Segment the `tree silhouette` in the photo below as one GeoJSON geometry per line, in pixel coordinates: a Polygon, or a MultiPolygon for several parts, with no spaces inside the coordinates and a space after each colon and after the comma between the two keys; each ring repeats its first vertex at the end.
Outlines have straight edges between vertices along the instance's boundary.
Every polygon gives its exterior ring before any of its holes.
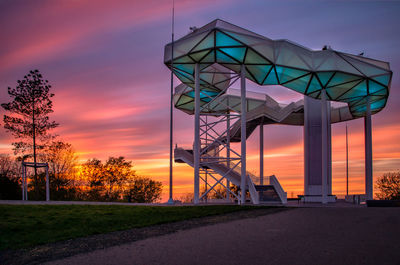
{"type": "MultiPolygon", "coordinates": [[[[43,149],[44,145],[36,141],[43,143],[53,137],[47,132],[59,125],[55,121],[50,121],[48,115],[53,112],[52,108],[53,106],[51,98],[55,95],[49,92],[51,86],[48,81],[44,79],[38,70],[34,70],[29,72],[22,80],[18,80],[16,88],[8,88],[8,94],[13,99],[12,102],[0,104],[3,108],[11,113],[11,115],[4,115],[4,128],[20,141],[13,143],[15,154],[30,152],[29,156],[33,156],[33,162],[36,163],[37,157],[37,149],[43,149]]],[[[37,180],[37,169],[35,166],[35,180],[37,180]]]]}

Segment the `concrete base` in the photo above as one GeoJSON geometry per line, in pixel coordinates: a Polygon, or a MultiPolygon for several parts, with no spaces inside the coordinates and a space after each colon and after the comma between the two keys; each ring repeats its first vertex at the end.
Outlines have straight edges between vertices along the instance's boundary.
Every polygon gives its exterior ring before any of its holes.
{"type": "MultiPolygon", "coordinates": [[[[304,195],[304,197],[302,197],[302,202],[308,203],[306,202],[315,203],[322,203],[322,195],[304,195]]],[[[335,195],[328,195],[327,198],[327,202],[330,203],[336,202],[337,198],[335,195]]]]}
{"type": "Polygon", "coordinates": [[[364,203],[366,202],[367,198],[366,194],[355,194],[351,195],[346,195],[345,197],[345,201],[351,203],[357,204],[364,203]]]}

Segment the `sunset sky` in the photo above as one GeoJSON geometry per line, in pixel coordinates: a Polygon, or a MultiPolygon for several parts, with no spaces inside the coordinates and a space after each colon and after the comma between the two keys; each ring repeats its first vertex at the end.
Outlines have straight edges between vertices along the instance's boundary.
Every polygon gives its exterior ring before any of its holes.
{"type": "MultiPolygon", "coordinates": [[[[39,69],[53,86],[54,100],[54,113],[50,117],[61,125],[54,131],[65,141],[73,145],[82,161],[92,158],[106,159],[110,156],[123,156],[132,161],[138,174],[162,181],[164,185],[164,201],[168,197],[169,107],[170,72],[163,63],[164,46],[171,40],[171,16],[172,0],[121,1],[47,0],[28,1],[12,0],[1,0],[0,5],[0,103],[8,102],[7,86],[15,87],[17,80],[22,78],[30,69],[39,69]]],[[[217,18],[227,21],[273,39],[287,39],[313,49],[320,49],[327,44],[336,50],[356,54],[363,52],[365,56],[390,62],[393,76],[387,108],[372,117],[373,138],[374,180],[384,172],[400,170],[400,81],[398,73],[400,69],[400,1],[273,1],[259,0],[193,1],[175,0],[175,37],[179,38],[187,34],[191,26],[200,27],[217,18]]],[[[303,127],[273,125],[264,127],[265,145],[265,175],[275,174],[290,197],[303,192],[303,127]]],[[[349,121],[350,193],[364,193],[364,146],[363,119],[349,121]]],[[[341,195],[345,194],[345,123],[332,125],[333,194],[341,195]]],[[[191,147],[193,140],[193,117],[175,109],[174,142],[183,147],[191,147]]],[[[175,164],[174,192],[176,198],[187,192],[191,192],[193,185],[193,170],[185,164],[175,164]]],[[[258,175],[258,135],[257,131],[248,139],[248,170],[258,175]]],[[[301,98],[293,92],[274,87],[268,93],[281,101],[289,102],[301,98]]],[[[0,153],[11,153],[12,136],[0,128],[0,153]]],[[[248,89],[256,89],[249,80],[248,89]]]]}

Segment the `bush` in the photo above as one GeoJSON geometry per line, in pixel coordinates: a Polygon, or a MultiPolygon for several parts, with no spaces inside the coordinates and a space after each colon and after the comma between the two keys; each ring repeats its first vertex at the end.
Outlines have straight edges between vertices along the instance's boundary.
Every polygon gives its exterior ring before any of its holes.
{"type": "Polygon", "coordinates": [[[382,200],[400,200],[400,171],[398,172],[390,172],[383,174],[383,176],[378,178],[376,182],[376,187],[380,192],[375,194],[377,197],[382,200]]]}
{"type": "Polygon", "coordinates": [[[22,196],[22,189],[18,179],[16,178],[9,177],[2,175],[0,175],[0,199],[3,200],[20,200],[22,196]]]}
{"type": "Polygon", "coordinates": [[[158,181],[155,181],[149,178],[143,177],[136,177],[129,183],[128,188],[125,192],[125,198],[128,202],[143,203],[150,203],[159,201],[161,199],[162,189],[162,183],[158,181]]]}

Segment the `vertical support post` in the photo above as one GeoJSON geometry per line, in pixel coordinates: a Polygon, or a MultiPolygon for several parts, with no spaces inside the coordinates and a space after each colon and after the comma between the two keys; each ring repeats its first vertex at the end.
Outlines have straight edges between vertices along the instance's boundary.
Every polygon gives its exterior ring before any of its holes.
{"type": "Polygon", "coordinates": [[[50,201],[50,193],[49,182],[49,178],[48,165],[46,165],[46,201],[50,201]]]}
{"type": "Polygon", "coordinates": [[[260,164],[260,185],[264,185],[264,180],[263,182],[264,174],[264,138],[263,125],[263,121],[260,125],[260,158],[259,156],[260,164]]]}
{"type": "Polygon", "coordinates": [[[327,195],[332,195],[332,139],[331,120],[331,102],[327,100],[327,121],[326,119],[327,127],[327,142],[328,150],[327,161],[328,165],[327,174],[327,195]]]}
{"type": "Polygon", "coordinates": [[[309,166],[308,162],[309,158],[309,139],[308,135],[310,132],[309,133],[308,122],[309,124],[308,117],[308,101],[305,94],[304,99],[304,119],[303,134],[304,154],[304,195],[309,195],[308,187],[309,171],[309,166]]]}
{"type": "Polygon", "coordinates": [[[371,97],[367,96],[366,109],[366,115],[364,119],[365,139],[365,189],[367,200],[372,200],[373,198],[373,183],[372,150],[372,142],[371,115],[370,98],[371,97]]]}
{"type": "Polygon", "coordinates": [[[348,195],[349,187],[349,180],[348,176],[349,178],[348,171],[348,133],[347,122],[346,124],[346,195],[348,195]]]}
{"type": "Polygon", "coordinates": [[[24,177],[25,181],[25,200],[28,200],[28,191],[27,176],[27,168],[25,165],[23,170],[24,170],[25,179],[24,177]]]}
{"type": "MultiPolygon", "coordinates": [[[[230,112],[228,111],[226,126],[227,134],[226,145],[227,143],[226,151],[227,163],[227,167],[229,170],[230,166],[230,112]]],[[[226,183],[226,200],[229,201],[230,199],[230,182],[227,178],[226,183]]]]}
{"type": "Polygon", "coordinates": [[[172,36],[171,49],[171,77],[170,83],[171,81],[170,94],[170,143],[169,152],[170,150],[169,159],[169,197],[168,204],[172,204],[174,203],[173,198],[173,104],[173,86],[174,84],[173,79],[174,57],[174,2],[173,0],[172,17],[172,33],[171,38],[172,36]]]}
{"type": "Polygon", "coordinates": [[[193,152],[194,158],[194,204],[198,204],[199,202],[199,181],[200,175],[199,177],[200,157],[200,80],[199,75],[200,73],[199,64],[196,63],[195,66],[195,118],[194,131],[195,129],[194,136],[194,148],[193,152]]]}
{"type": "Polygon", "coordinates": [[[21,163],[21,178],[22,194],[22,201],[26,200],[25,199],[25,183],[24,168],[23,163],[21,163]]]}
{"type": "Polygon", "coordinates": [[[321,114],[322,140],[322,175],[322,203],[325,204],[327,203],[327,188],[328,166],[328,148],[327,117],[327,109],[326,90],[322,88],[321,93],[321,114]]]}
{"type": "Polygon", "coordinates": [[[245,202],[246,198],[246,142],[246,113],[247,109],[246,102],[246,87],[245,70],[245,66],[243,63],[241,66],[241,71],[240,75],[241,81],[241,188],[241,202],[242,206],[245,202]]]}

